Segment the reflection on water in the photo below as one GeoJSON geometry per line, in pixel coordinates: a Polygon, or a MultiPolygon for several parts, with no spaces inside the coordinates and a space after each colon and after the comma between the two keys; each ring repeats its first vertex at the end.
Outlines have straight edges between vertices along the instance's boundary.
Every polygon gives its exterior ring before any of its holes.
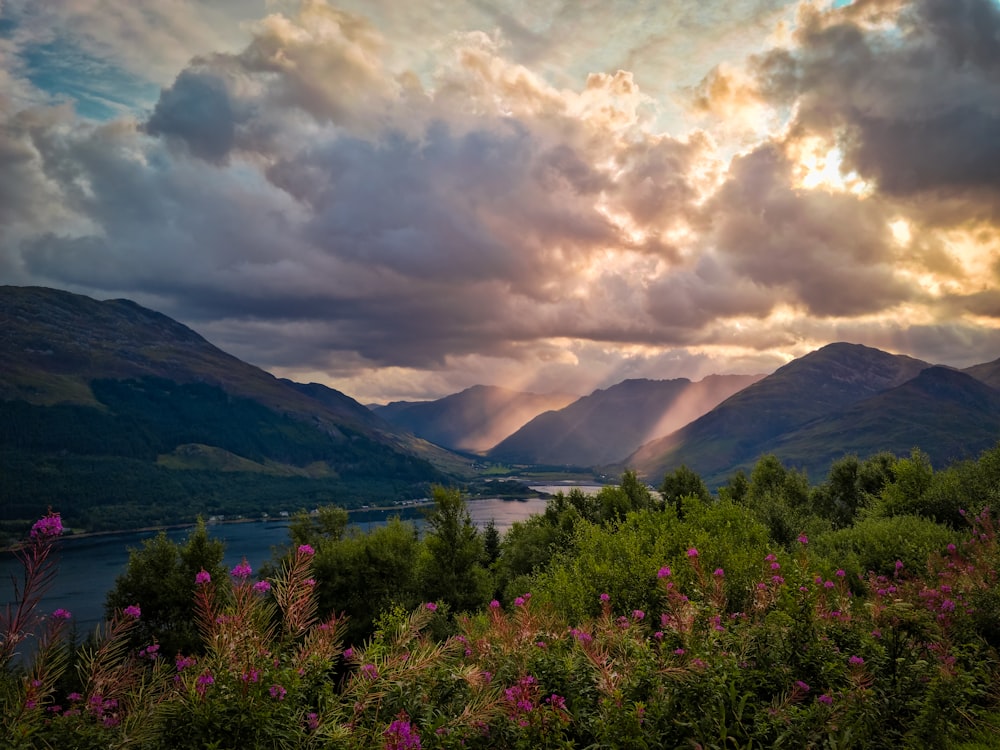
{"type": "MultiPolygon", "coordinates": [[[[103,619],[103,600],[127,564],[129,548],[141,548],[142,540],[150,538],[157,532],[147,531],[64,539],[57,547],[59,568],[53,587],[40,605],[40,612],[50,612],[57,608],[69,609],[80,635],[89,632],[103,619]]],[[[272,557],[273,548],[287,543],[287,520],[209,525],[210,534],[226,543],[225,563],[229,567],[236,565],[244,556],[254,569],[272,557]]],[[[514,523],[544,510],[545,500],[506,501],[498,499],[470,500],[467,507],[473,520],[480,528],[492,520],[502,534],[514,523]]],[[[351,513],[351,523],[365,531],[384,524],[390,516],[398,516],[422,526],[423,510],[417,506],[389,510],[366,510],[351,513]]],[[[12,552],[0,553],[0,590],[5,604],[13,602],[12,574],[20,581],[21,567],[12,552]]],[[[184,542],[190,529],[171,529],[166,533],[173,541],[184,542]]]]}

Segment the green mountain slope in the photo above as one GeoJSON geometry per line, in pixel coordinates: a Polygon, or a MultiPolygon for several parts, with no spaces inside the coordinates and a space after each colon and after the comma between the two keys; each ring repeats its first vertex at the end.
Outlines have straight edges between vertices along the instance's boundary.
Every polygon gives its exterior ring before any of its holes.
{"type": "Polygon", "coordinates": [[[911,379],[930,365],[926,362],[856,344],[834,343],[793,361],[724,401],[705,415],[667,436],[643,445],[624,462],[652,482],[659,482],[665,474],[683,463],[699,473],[710,483],[721,483],[736,468],[754,462],[769,442],[814,420],[837,412],[911,379]]]}
{"type": "Polygon", "coordinates": [[[819,419],[769,442],[762,447],[762,452],[778,455],[787,463],[807,470],[811,479],[816,482],[824,475],[833,461],[848,453],[864,457],[884,450],[904,456],[915,446],[926,452],[935,466],[942,467],[956,460],[973,459],[1000,441],[1000,392],[964,373],[946,367],[934,366],[926,369],[904,384],[883,392],[839,412],[819,419]]]}
{"type": "Polygon", "coordinates": [[[219,350],[193,331],[163,315],[124,300],[104,302],[51,289],[0,287],[0,520],[31,518],[50,505],[62,510],[69,523],[90,528],[115,528],[190,519],[196,513],[245,514],[293,509],[321,501],[351,505],[426,494],[427,484],[444,477],[428,459],[459,467],[459,458],[395,429],[350,398],[318,384],[303,386],[276,378],[219,350]]]}

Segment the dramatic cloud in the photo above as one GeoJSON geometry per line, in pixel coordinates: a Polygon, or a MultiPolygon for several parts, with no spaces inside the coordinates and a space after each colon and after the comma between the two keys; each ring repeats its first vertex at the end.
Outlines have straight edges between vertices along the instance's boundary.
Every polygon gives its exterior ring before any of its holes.
{"type": "Polygon", "coordinates": [[[62,0],[0,3],[0,143],[0,281],[54,285],[100,297],[127,296],[181,319],[227,350],[283,376],[328,382],[361,400],[434,397],[478,383],[583,393],[628,377],[699,377],[714,372],[763,372],[832,340],[852,340],[960,366],[1000,355],[1000,171],[1000,5],[993,0],[860,0],[845,2],[577,3],[464,2],[433,14],[417,4],[304,1],[206,4],[62,0]]]}

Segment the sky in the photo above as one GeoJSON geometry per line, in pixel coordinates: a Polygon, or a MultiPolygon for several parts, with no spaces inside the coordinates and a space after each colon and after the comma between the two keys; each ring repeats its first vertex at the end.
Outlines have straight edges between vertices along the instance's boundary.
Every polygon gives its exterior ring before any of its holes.
{"type": "Polygon", "coordinates": [[[280,376],[325,383],[365,403],[438,398],[476,384],[582,395],[628,378],[700,378],[713,373],[764,373],[830,342],[845,340],[960,368],[1000,357],[1000,0],[102,0],[0,0],[0,284],[52,286],[102,299],[127,297],[182,321],[224,350],[280,376]]]}

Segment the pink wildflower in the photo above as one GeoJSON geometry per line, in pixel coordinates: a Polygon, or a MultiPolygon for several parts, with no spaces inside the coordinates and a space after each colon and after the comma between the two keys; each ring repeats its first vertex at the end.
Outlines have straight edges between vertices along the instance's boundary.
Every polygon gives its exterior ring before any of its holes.
{"type": "Polygon", "coordinates": [[[195,577],[195,581],[196,585],[203,585],[211,582],[211,576],[209,572],[203,569],[197,573],[195,577]]]}
{"type": "Polygon", "coordinates": [[[33,524],[29,535],[33,539],[40,537],[57,537],[63,533],[63,529],[60,514],[51,512],[40,519],[33,524]]]}

